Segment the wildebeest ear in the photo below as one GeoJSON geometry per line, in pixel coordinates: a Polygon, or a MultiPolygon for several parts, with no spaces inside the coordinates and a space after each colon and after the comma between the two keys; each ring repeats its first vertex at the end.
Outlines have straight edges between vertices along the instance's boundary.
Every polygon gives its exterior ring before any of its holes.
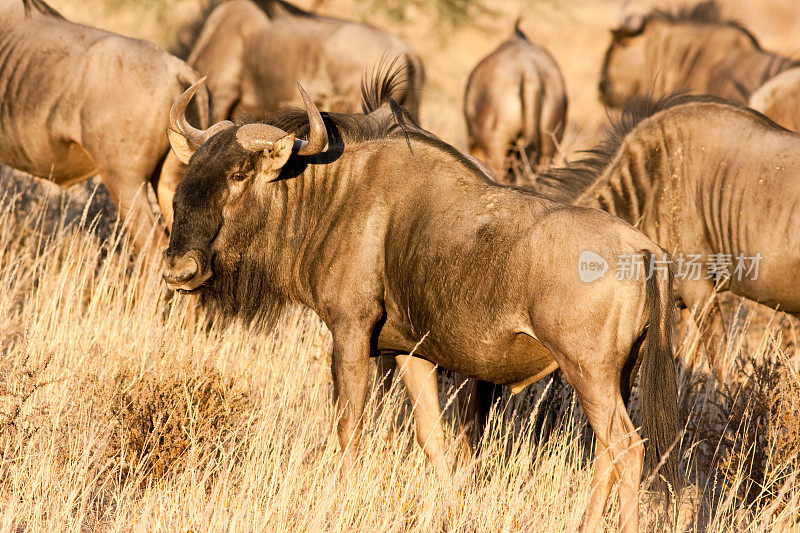
{"type": "Polygon", "coordinates": [[[179,133],[168,128],[167,133],[172,150],[182,163],[188,165],[191,158],[194,152],[185,137],[179,133]]]}
{"type": "Polygon", "coordinates": [[[274,142],[271,148],[267,148],[262,152],[263,156],[260,165],[260,175],[270,181],[276,179],[287,162],[292,153],[295,142],[295,138],[293,134],[288,134],[274,142]]]}

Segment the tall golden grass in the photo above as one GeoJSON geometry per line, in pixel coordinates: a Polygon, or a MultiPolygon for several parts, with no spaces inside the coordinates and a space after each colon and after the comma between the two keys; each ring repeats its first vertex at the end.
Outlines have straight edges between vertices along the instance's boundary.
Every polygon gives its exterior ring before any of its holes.
{"type": "MultiPolygon", "coordinates": [[[[348,484],[341,483],[333,422],[329,335],[323,324],[309,311],[292,307],[271,335],[256,334],[241,326],[208,325],[192,297],[166,295],[157,267],[130,259],[128,244],[100,191],[85,188],[69,195],[6,173],[0,212],[0,531],[471,531],[575,531],[588,500],[592,449],[591,433],[569,387],[550,377],[517,397],[506,398],[492,418],[489,435],[478,461],[459,454],[451,381],[442,378],[441,394],[451,462],[458,464],[452,493],[428,475],[414,436],[411,408],[398,384],[384,398],[373,391],[366,415],[366,432],[356,472],[348,484]]],[[[722,348],[720,383],[710,371],[696,332],[681,341],[677,355],[683,431],[682,462],[691,485],[665,515],[657,510],[648,491],[641,493],[644,530],[661,525],[666,531],[800,531],[800,383],[794,322],[767,309],[727,299],[737,329],[722,348]]],[[[497,7],[481,24],[438,34],[433,20],[375,21],[402,34],[424,55],[429,81],[423,103],[423,124],[460,146],[465,145],[460,96],[470,67],[509,33],[515,15],[524,12],[523,26],[534,40],[549,46],[564,69],[572,106],[565,150],[589,147],[605,116],[596,99],[596,78],[610,26],[623,2],[608,0],[570,2],[513,0],[497,7]]],[[[51,0],[69,18],[170,45],[180,22],[198,12],[198,0],[92,3],[51,0]]],[[[800,22],[793,0],[723,2],[771,47],[794,53],[789,37],[800,22]]],[[[329,0],[322,4],[325,12],[359,18],[361,0],[329,0]]],[[[615,502],[611,501],[606,527],[614,530],[615,502]]]]}

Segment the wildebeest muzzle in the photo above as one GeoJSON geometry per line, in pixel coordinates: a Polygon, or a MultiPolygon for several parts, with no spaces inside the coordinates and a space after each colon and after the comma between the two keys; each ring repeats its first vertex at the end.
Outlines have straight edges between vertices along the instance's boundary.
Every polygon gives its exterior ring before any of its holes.
{"type": "Polygon", "coordinates": [[[203,254],[197,250],[191,250],[182,254],[175,253],[171,249],[167,249],[164,253],[164,265],[162,276],[168,287],[173,290],[192,291],[196,289],[211,277],[212,273],[207,261],[203,254]]]}

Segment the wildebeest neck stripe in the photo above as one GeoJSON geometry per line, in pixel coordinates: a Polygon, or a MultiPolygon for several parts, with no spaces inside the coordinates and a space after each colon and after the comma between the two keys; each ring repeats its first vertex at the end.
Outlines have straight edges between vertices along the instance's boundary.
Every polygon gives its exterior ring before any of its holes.
{"type": "MultiPolygon", "coordinates": [[[[754,114],[783,130],[768,118],[753,110],[711,95],[694,96],[683,93],[674,93],[655,100],[643,98],[630,101],[619,119],[611,122],[606,129],[604,137],[596,147],[586,151],[586,157],[560,168],[551,169],[539,175],[533,188],[537,192],[555,200],[573,203],[591,187],[595,188],[603,186],[600,182],[609,178],[605,172],[619,150],[628,134],[639,124],[646,119],[662,111],[691,102],[717,102],[735,106],[754,114]]],[[[603,201],[613,202],[609,195],[605,193],[603,201]]],[[[629,191],[629,199],[633,199],[637,193],[629,191]]],[[[606,186],[619,188],[619,185],[605,184],[606,186]]]]}

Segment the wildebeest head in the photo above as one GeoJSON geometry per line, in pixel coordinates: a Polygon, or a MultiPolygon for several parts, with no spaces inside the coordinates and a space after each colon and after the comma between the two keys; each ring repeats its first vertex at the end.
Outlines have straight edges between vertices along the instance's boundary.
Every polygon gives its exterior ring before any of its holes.
{"type": "Polygon", "coordinates": [[[623,105],[631,98],[639,93],[645,82],[644,78],[646,58],[647,32],[651,30],[651,25],[644,14],[630,14],[623,17],[619,26],[611,31],[612,37],[611,42],[606,52],[599,85],[600,99],[606,105],[613,107],[619,107],[623,105]]]}
{"type": "Polygon", "coordinates": [[[212,277],[214,257],[220,248],[233,255],[252,240],[246,233],[256,231],[258,225],[251,220],[254,204],[264,198],[269,183],[276,180],[292,155],[309,156],[324,151],[328,144],[328,136],[322,117],[307,93],[297,85],[305,104],[310,126],[309,141],[296,139],[294,135],[272,125],[256,123],[236,127],[232,122],[222,121],[205,130],[198,130],[190,126],[184,115],[186,107],[203,80],[199,80],[177,99],[170,110],[169,138],[174,151],[187,166],[185,177],[178,186],[174,198],[175,216],[168,249],[164,253],[164,279],[171,289],[190,291],[197,289],[212,277]],[[225,221],[236,219],[235,231],[224,231],[225,221]]]}

